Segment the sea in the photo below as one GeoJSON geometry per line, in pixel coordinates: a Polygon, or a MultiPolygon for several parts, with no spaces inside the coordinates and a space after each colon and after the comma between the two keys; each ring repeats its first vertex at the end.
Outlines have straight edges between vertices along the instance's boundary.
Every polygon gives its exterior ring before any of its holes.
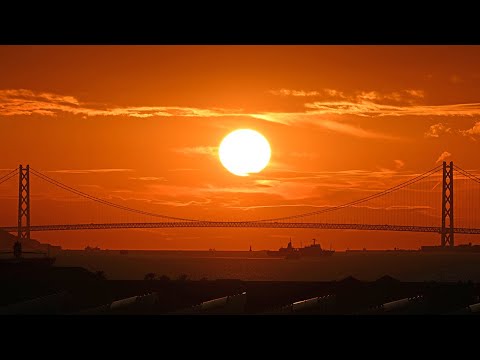
{"type": "Polygon", "coordinates": [[[360,280],[373,281],[387,275],[402,281],[467,281],[480,282],[480,253],[425,253],[413,251],[357,252],[336,252],[333,256],[312,258],[290,259],[271,257],[264,251],[134,251],[122,252],[115,250],[86,251],[82,250],[64,250],[57,254],[55,266],[64,266],[83,267],[93,272],[102,271],[108,280],[143,280],[146,274],[153,273],[155,277],[165,276],[173,280],[181,277],[193,280],[239,279],[249,281],[339,281],[350,276],[360,280]]]}

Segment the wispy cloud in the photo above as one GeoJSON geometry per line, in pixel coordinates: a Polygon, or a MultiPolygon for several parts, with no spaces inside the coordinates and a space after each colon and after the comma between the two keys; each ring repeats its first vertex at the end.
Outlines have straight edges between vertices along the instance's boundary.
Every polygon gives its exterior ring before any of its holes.
{"type": "Polygon", "coordinates": [[[394,160],[395,166],[398,169],[400,169],[404,167],[405,166],[405,162],[401,160],[394,160]]]}
{"type": "Polygon", "coordinates": [[[306,107],[312,109],[315,114],[326,115],[353,115],[365,117],[403,116],[469,116],[480,115],[480,103],[455,104],[443,105],[396,105],[382,104],[370,101],[353,102],[349,101],[327,101],[321,102],[305,103],[306,107]]]}
{"type": "Polygon", "coordinates": [[[175,168],[173,169],[169,169],[166,171],[173,172],[177,172],[194,171],[198,171],[201,169],[191,168],[175,168]]]}
{"type": "Polygon", "coordinates": [[[388,139],[393,140],[398,138],[390,135],[364,129],[359,126],[357,126],[343,122],[327,119],[324,115],[317,112],[308,112],[306,113],[271,113],[252,115],[254,117],[264,120],[288,125],[301,124],[312,124],[319,127],[335,132],[356,137],[375,139],[388,139]]]}
{"type": "Polygon", "coordinates": [[[44,172],[57,173],[78,174],[98,173],[102,173],[123,172],[131,172],[135,170],[131,169],[66,169],[64,170],[47,170],[44,172]]]}
{"type": "Polygon", "coordinates": [[[425,97],[424,90],[414,89],[407,89],[388,93],[384,93],[377,91],[357,91],[350,95],[335,90],[327,89],[320,92],[308,92],[300,90],[289,90],[284,89],[272,93],[281,95],[302,96],[315,96],[322,97],[322,100],[306,103],[307,113],[311,113],[319,115],[353,115],[367,117],[398,116],[472,116],[480,114],[480,103],[453,104],[443,105],[427,105],[417,103],[425,97]]]}
{"type": "MultiPolygon", "coordinates": [[[[213,117],[252,116],[261,119],[263,115],[268,115],[272,113],[251,113],[238,109],[204,108],[169,106],[138,106],[134,107],[100,106],[81,102],[75,97],[22,89],[0,90],[0,115],[4,116],[37,114],[41,115],[52,116],[60,112],[66,112],[77,115],[96,116],[123,116],[143,118],[148,117],[213,117]]],[[[475,103],[440,105],[416,105],[411,103],[412,99],[422,99],[424,95],[423,91],[412,89],[383,94],[377,91],[359,91],[349,97],[339,90],[327,89],[320,91],[291,90],[283,89],[270,92],[273,93],[303,97],[321,95],[330,98],[340,98],[341,100],[316,101],[305,104],[307,111],[298,113],[287,113],[293,116],[301,114],[326,115],[390,116],[404,116],[408,115],[423,116],[471,116],[480,114],[480,103],[475,103]],[[385,99],[405,103],[396,105],[384,103],[385,99]]]]}
{"type": "Polygon", "coordinates": [[[327,129],[340,133],[362,138],[383,139],[392,139],[395,137],[364,129],[350,124],[329,120],[324,119],[318,124],[327,129]]]}
{"type": "Polygon", "coordinates": [[[149,181],[163,181],[167,180],[163,177],[130,177],[128,178],[132,180],[149,181]]]}
{"type": "Polygon", "coordinates": [[[475,123],[472,128],[468,129],[469,130],[462,131],[462,134],[466,136],[469,135],[480,135],[480,121],[479,121],[475,123]]]}
{"type": "MultiPolygon", "coordinates": [[[[187,147],[171,149],[175,152],[187,155],[207,155],[216,156],[218,152],[218,147],[210,146],[199,146],[195,147],[187,147]]],[[[187,169],[181,169],[185,171],[187,169]]],[[[187,170],[191,170],[193,169],[189,169],[187,170]]],[[[179,170],[178,168],[177,171],[179,170]]]]}
{"type": "Polygon", "coordinates": [[[446,151],[444,151],[439,157],[436,162],[437,163],[442,161],[446,159],[452,155],[450,152],[446,151]]]}
{"type": "Polygon", "coordinates": [[[187,201],[166,201],[158,200],[151,203],[158,205],[172,206],[176,207],[197,206],[203,206],[208,205],[212,203],[211,199],[206,198],[202,201],[193,201],[195,200],[187,201]]]}
{"type": "Polygon", "coordinates": [[[403,102],[410,103],[416,100],[424,98],[425,94],[423,90],[415,89],[407,89],[388,93],[384,93],[377,91],[356,91],[349,95],[342,91],[331,89],[323,89],[320,91],[315,91],[284,89],[277,90],[270,90],[269,93],[273,95],[280,96],[305,97],[334,98],[347,100],[351,102],[370,101],[384,101],[403,102]]]}
{"type": "Polygon", "coordinates": [[[440,136],[448,133],[452,133],[452,129],[449,127],[444,123],[438,123],[430,126],[428,130],[425,134],[426,137],[432,137],[436,138],[440,137],[440,136]]]}
{"type": "Polygon", "coordinates": [[[383,102],[387,101],[411,103],[419,99],[421,99],[425,97],[424,91],[420,90],[412,89],[403,90],[389,93],[383,93],[376,91],[365,91],[357,92],[354,96],[350,97],[351,100],[362,101],[368,101],[383,102]]]}
{"type": "MultiPolygon", "coordinates": [[[[295,90],[283,89],[270,91],[271,94],[282,96],[291,96],[299,98],[318,98],[304,104],[304,110],[292,112],[250,112],[239,109],[182,107],[176,106],[147,106],[123,107],[85,103],[72,96],[33,91],[24,89],[12,89],[8,90],[0,90],[0,116],[30,115],[53,116],[65,113],[86,117],[99,116],[123,116],[135,118],[166,117],[185,117],[208,118],[231,117],[247,117],[291,126],[307,124],[345,135],[368,139],[387,139],[394,140],[399,138],[371,129],[366,129],[359,124],[353,124],[351,119],[334,119],[335,116],[353,115],[358,117],[411,116],[471,116],[480,115],[480,103],[451,104],[443,105],[427,105],[417,103],[425,98],[424,91],[417,89],[409,89],[386,93],[375,91],[359,91],[349,94],[334,89],[312,90],[295,90]]],[[[480,126],[478,122],[473,128],[462,131],[458,130],[454,131],[442,123],[432,125],[424,135],[430,137],[438,137],[450,131],[472,137],[480,133],[480,126]]],[[[185,154],[215,154],[213,147],[197,147],[193,148],[176,149],[185,154]]]]}
{"type": "Polygon", "coordinates": [[[21,115],[30,115],[35,114],[49,116],[54,116],[60,112],[70,113],[75,115],[96,116],[124,116],[142,118],[152,117],[156,116],[161,117],[210,117],[233,116],[245,116],[242,110],[214,108],[205,109],[190,107],[164,106],[111,107],[107,106],[102,107],[80,102],[79,100],[72,96],[67,96],[49,93],[38,92],[22,89],[15,90],[0,90],[0,115],[6,116],[21,115]]]}
{"type": "Polygon", "coordinates": [[[273,95],[280,96],[288,96],[301,97],[305,97],[320,96],[322,93],[318,91],[311,91],[297,90],[281,89],[279,90],[270,90],[269,93],[273,95]]]}
{"type": "Polygon", "coordinates": [[[310,208],[314,209],[321,208],[325,208],[329,206],[323,205],[316,205],[304,203],[297,203],[295,204],[280,204],[262,205],[240,206],[230,206],[230,208],[236,209],[249,210],[253,209],[274,208],[303,208],[307,209],[310,208]]]}
{"type": "Polygon", "coordinates": [[[399,172],[398,170],[392,169],[381,168],[377,170],[367,169],[357,169],[334,171],[318,171],[314,172],[298,171],[286,169],[272,169],[270,176],[271,178],[280,179],[294,177],[317,177],[321,178],[332,177],[334,178],[339,177],[345,178],[346,177],[359,177],[366,178],[364,177],[382,178],[388,176],[414,177],[420,175],[420,173],[405,172],[399,172]]]}
{"type": "Polygon", "coordinates": [[[427,137],[439,138],[440,137],[447,134],[457,135],[461,135],[466,136],[475,141],[476,141],[476,136],[480,135],[480,121],[476,121],[471,128],[465,130],[459,129],[454,129],[450,127],[444,123],[439,123],[431,125],[425,135],[427,137]]]}

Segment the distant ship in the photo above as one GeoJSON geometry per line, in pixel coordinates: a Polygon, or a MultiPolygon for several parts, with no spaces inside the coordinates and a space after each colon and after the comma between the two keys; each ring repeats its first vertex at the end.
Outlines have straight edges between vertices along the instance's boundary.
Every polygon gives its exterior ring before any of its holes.
{"type": "Polygon", "coordinates": [[[307,257],[330,256],[334,254],[335,250],[326,250],[322,249],[320,244],[316,244],[316,239],[313,239],[313,244],[299,249],[301,256],[306,257],[307,257]]]}
{"type": "Polygon", "coordinates": [[[286,248],[282,247],[277,251],[267,251],[267,256],[278,257],[282,257],[290,259],[302,257],[311,257],[330,256],[334,254],[335,250],[326,250],[322,249],[320,244],[316,244],[316,240],[313,238],[313,244],[308,246],[303,247],[299,249],[292,247],[291,238],[286,248]]]}
{"type": "Polygon", "coordinates": [[[95,247],[93,248],[89,246],[88,246],[83,250],[88,251],[100,251],[102,250],[98,247],[95,247]]]}
{"type": "Polygon", "coordinates": [[[291,238],[286,248],[282,247],[277,251],[272,251],[268,250],[267,253],[268,256],[277,257],[281,257],[289,259],[295,259],[300,257],[300,254],[298,250],[292,246],[291,238]]]}

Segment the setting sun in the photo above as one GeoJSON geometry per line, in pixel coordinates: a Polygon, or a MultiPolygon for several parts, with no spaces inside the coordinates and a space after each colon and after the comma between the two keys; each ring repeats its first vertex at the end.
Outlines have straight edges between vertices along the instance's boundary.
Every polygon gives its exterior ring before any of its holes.
{"type": "Polygon", "coordinates": [[[229,134],[223,139],[219,148],[219,154],[220,160],[225,168],[235,175],[240,176],[247,176],[251,173],[257,173],[264,169],[269,162],[271,154],[270,146],[265,137],[256,131],[248,129],[238,129],[229,134]]]}

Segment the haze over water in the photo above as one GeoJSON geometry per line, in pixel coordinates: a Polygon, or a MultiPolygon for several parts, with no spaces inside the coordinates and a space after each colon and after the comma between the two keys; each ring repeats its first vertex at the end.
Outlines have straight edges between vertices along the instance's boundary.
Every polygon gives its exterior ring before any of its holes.
{"type": "Polygon", "coordinates": [[[82,266],[93,271],[104,271],[108,279],[117,280],[139,280],[144,278],[145,274],[152,272],[158,276],[165,275],[173,280],[184,274],[194,281],[204,278],[211,280],[220,279],[299,281],[320,281],[341,280],[349,276],[362,280],[375,280],[385,275],[404,281],[480,281],[480,269],[477,265],[480,260],[480,253],[462,254],[436,254],[391,252],[373,253],[349,253],[339,252],[330,257],[320,258],[306,258],[295,260],[268,257],[264,252],[211,252],[157,251],[153,252],[133,251],[126,255],[122,255],[117,251],[90,253],[82,251],[63,251],[57,258],[57,266],[82,266]]]}

